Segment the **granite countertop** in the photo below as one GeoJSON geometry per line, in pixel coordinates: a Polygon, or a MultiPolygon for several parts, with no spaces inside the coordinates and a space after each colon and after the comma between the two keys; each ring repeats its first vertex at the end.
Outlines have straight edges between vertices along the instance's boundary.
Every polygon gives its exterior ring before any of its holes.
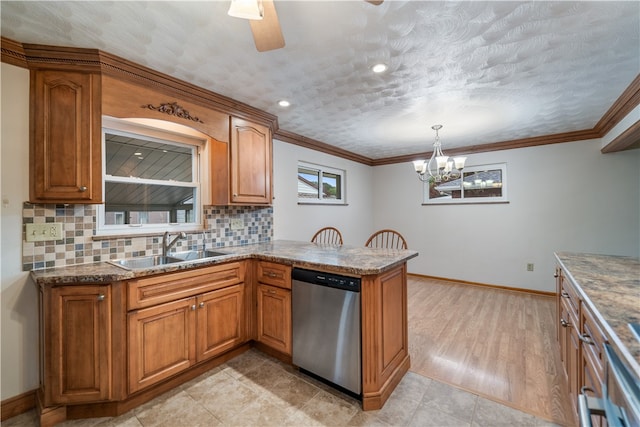
{"type": "Polygon", "coordinates": [[[581,298],[593,313],[620,354],[640,378],[640,342],[633,334],[627,324],[632,323],[640,323],[640,259],[628,257],[577,253],[560,252],[555,254],[567,277],[575,286],[581,298]]]}
{"type": "Polygon", "coordinates": [[[280,240],[271,242],[240,246],[221,247],[212,249],[229,254],[220,257],[189,261],[131,270],[108,262],[100,262],[34,270],[30,274],[38,285],[55,285],[75,283],[107,283],[151,275],[178,271],[252,258],[304,268],[315,269],[359,276],[377,274],[388,270],[417,256],[418,252],[411,250],[375,249],[362,247],[322,245],[308,242],[280,240]]]}

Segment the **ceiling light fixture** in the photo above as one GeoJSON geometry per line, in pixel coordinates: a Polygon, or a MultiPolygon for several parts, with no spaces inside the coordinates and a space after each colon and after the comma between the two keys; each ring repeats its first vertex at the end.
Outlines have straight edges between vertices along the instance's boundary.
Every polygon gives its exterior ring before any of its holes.
{"type": "Polygon", "coordinates": [[[380,63],[375,65],[371,68],[374,73],[382,73],[388,69],[387,65],[383,63],[380,63]]]}
{"type": "Polygon", "coordinates": [[[281,100],[277,102],[280,107],[285,107],[285,108],[290,106],[291,105],[289,101],[285,100],[281,100]]]}
{"type": "Polygon", "coordinates": [[[232,0],[228,11],[228,15],[234,17],[245,19],[254,20],[262,20],[264,15],[263,9],[262,0],[232,0]]]}
{"type": "Polygon", "coordinates": [[[433,146],[433,153],[429,161],[423,160],[419,160],[413,161],[414,168],[420,180],[424,182],[432,180],[436,182],[447,181],[451,179],[456,179],[460,177],[466,161],[466,157],[460,157],[450,158],[443,154],[438,132],[442,127],[442,125],[435,125],[431,127],[436,133],[435,140],[433,146]]]}

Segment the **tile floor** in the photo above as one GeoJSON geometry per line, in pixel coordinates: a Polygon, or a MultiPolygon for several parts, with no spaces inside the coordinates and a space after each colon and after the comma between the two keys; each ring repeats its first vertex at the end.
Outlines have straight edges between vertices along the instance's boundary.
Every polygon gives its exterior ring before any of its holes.
{"type": "MultiPolygon", "coordinates": [[[[76,427],[111,426],[140,427],[161,426],[171,427],[224,426],[457,426],[550,426],[555,425],[533,416],[411,372],[407,374],[381,410],[363,412],[358,401],[331,388],[256,350],[252,349],[238,357],[147,403],[116,418],[98,418],[68,421],[59,425],[76,427]]],[[[3,427],[24,427],[37,425],[34,410],[2,422],[3,427]]]]}

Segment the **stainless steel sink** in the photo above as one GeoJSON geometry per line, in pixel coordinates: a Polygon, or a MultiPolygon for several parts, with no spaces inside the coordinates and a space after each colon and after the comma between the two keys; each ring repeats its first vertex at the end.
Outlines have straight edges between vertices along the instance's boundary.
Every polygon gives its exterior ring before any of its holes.
{"type": "Polygon", "coordinates": [[[222,252],[218,252],[213,250],[191,250],[193,251],[188,251],[172,253],[171,257],[177,258],[183,261],[196,260],[221,256],[228,255],[228,254],[222,252]]]}
{"type": "Polygon", "coordinates": [[[148,268],[156,266],[160,266],[184,261],[183,259],[170,256],[155,255],[157,256],[150,256],[129,258],[110,261],[113,263],[122,267],[130,269],[139,269],[148,268]]]}

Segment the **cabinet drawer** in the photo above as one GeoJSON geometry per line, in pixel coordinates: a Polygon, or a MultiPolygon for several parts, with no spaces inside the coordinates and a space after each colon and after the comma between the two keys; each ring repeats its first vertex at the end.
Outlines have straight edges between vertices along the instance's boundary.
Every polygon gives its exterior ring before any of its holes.
{"type": "Polygon", "coordinates": [[[282,264],[260,261],[257,264],[257,281],[260,282],[287,289],[291,289],[291,267],[282,264]]]}
{"type": "Polygon", "coordinates": [[[575,313],[578,313],[579,305],[580,300],[576,291],[569,281],[564,276],[560,288],[560,297],[564,300],[569,302],[571,307],[575,313]]]}
{"type": "Polygon", "coordinates": [[[245,274],[245,262],[235,262],[203,268],[133,280],[128,283],[127,298],[128,310],[147,307],[199,294],[235,284],[243,282],[245,274]]]}
{"type": "Polygon", "coordinates": [[[589,309],[583,305],[581,309],[581,337],[583,353],[591,359],[595,369],[602,379],[605,365],[604,356],[604,344],[608,341],[593,317],[589,309]]]}

